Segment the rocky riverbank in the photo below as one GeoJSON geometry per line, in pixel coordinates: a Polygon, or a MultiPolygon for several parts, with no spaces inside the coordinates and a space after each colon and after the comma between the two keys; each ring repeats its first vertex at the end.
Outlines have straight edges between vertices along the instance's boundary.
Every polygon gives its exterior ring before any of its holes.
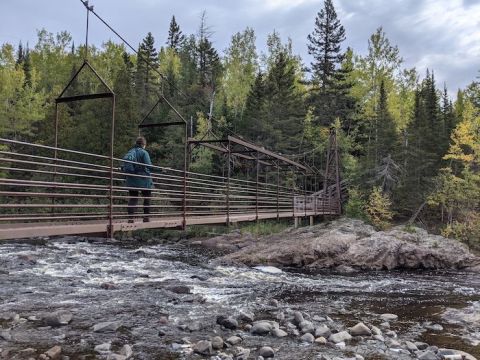
{"type": "Polygon", "coordinates": [[[243,234],[239,231],[198,242],[199,245],[229,252],[219,260],[224,263],[241,264],[250,266],[265,265],[301,268],[308,270],[335,269],[341,272],[350,272],[360,270],[389,270],[400,269],[404,270],[427,269],[431,270],[458,269],[480,272],[480,258],[472,254],[465,245],[455,240],[431,234],[420,228],[399,226],[387,231],[379,231],[359,220],[348,219],[344,218],[310,227],[295,229],[291,228],[281,233],[268,236],[255,237],[248,233],[243,234]]]}
{"type": "MultiPolygon", "coordinates": [[[[480,359],[480,279],[477,273],[458,271],[359,271],[354,273],[340,272],[337,264],[332,267],[335,271],[311,272],[284,270],[276,267],[235,265],[229,257],[263,242],[235,232],[194,246],[190,243],[162,244],[161,239],[147,243],[134,239],[112,242],[101,239],[70,237],[28,242],[11,242],[0,245],[0,359],[11,360],[127,360],[169,360],[180,359],[245,360],[277,359],[281,360],[410,359],[480,359]]],[[[349,233],[339,223],[289,231],[285,233],[313,238],[309,233],[349,233]]],[[[465,259],[475,262],[465,251],[465,259]]],[[[460,254],[461,246],[451,254],[460,254]]]]}

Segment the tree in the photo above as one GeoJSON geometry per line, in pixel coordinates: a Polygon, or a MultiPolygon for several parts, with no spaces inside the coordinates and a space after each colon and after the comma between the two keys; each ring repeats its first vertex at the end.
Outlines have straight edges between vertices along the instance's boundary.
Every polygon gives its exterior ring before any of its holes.
{"type": "Polygon", "coordinates": [[[255,80],[256,74],[258,68],[257,57],[255,42],[256,37],[253,29],[247,27],[243,32],[239,32],[233,35],[231,41],[229,48],[225,51],[224,65],[224,69],[222,85],[222,91],[225,97],[227,107],[231,109],[238,124],[243,115],[248,94],[255,80]]]}
{"type": "Polygon", "coordinates": [[[314,31],[308,35],[308,50],[315,60],[311,64],[311,70],[313,73],[313,86],[310,92],[310,105],[313,106],[317,124],[329,126],[337,116],[341,116],[344,120],[347,115],[345,112],[346,104],[350,103],[346,97],[349,93],[351,86],[349,82],[345,81],[351,68],[346,67],[339,69],[345,56],[341,49],[341,44],[345,39],[345,31],[338,18],[331,0],[325,0],[324,7],[316,16],[314,31]]]}
{"type": "Polygon", "coordinates": [[[138,51],[136,75],[135,86],[137,98],[140,106],[140,110],[144,112],[149,110],[148,107],[154,97],[156,100],[156,92],[158,84],[158,78],[153,69],[158,68],[158,54],[155,48],[154,38],[150,31],[140,44],[138,51]]]}
{"type": "Polygon", "coordinates": [[[370,194],[365,210],[368,218],[372,224],[378,229],[382,230],[386,229],[389,225],[390,221],[393,217],[393,212],[391,211],[391,207],[392,203],[389,197],[383,193],[380,187],[375,187],[370,194]]]}
{"type": "Polygon", "coordinates": [[[313,33],[308,35],[308,50],[310,55],[312,55],[315,61],[310,64],[315,78],[319,84],[323,94],[331,86],[334,80],[334,75],[338,65],[342,62],[344,55],[341,51],[341,44],[345,39],[345,31],[338,18],[334,8],[332,0],[324,0],[324,7],[317,15],[315,21],[315,27],[313,33]]]}
{"type": "Polygon", "coordinates": [[[185,36],[180,29],[180,27],[177,23],[174,15],[172,17],[169,28],[168,38],[166,43],[168,47],[168,48],[172,49],[176,52],[178,52],[185,40],[185,36]]]}
{"type": "Polygon", "coordinates": [[[204,11],[201,16],[201,21],[198,34],[198,41],[197,46],[199,79],[200,85],[204,88],[208,87],[215,91],[216,87],[216,81],[220,73],[221,67],[220,59],[210,40],[211,34],[210,28],[206,25],[206,12],[204,11]]]}

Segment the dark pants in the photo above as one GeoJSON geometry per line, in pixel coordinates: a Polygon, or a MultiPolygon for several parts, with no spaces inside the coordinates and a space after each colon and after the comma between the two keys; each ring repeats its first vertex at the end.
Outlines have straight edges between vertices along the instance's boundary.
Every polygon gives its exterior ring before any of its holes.
{"type": "MultiPolygon", "coordinates": [[[[128,204],[128,214],[130,218],[133,218],[133,216],[136,211],[136,207],[138,203],[139,190],[129,190],[129,194],[130,198],[128,204]]],[[[141,190],[141,194],[144,199],[143,208],[145,217],[149,217],[148,216],[150,212],[150,204],[151,190],[141,190]]]]}

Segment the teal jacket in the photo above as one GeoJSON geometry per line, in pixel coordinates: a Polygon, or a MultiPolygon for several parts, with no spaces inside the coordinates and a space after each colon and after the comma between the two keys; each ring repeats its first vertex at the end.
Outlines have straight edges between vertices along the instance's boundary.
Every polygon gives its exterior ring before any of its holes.
{"type": "Polygon", "coordinates": [[[149,176],[147,177],[142,177],[132,176],[126,175],[126,186],[136,188],[145,188],[149,189],[153,188],[153,182],[151,178],[151,174],[150,172],[152,163],[149,154],[146,150],[141,147],[136,145],[135,148],[138,163],[142,163],[147,166],[141,166],[136,172],[137,175],[149,176]]]}

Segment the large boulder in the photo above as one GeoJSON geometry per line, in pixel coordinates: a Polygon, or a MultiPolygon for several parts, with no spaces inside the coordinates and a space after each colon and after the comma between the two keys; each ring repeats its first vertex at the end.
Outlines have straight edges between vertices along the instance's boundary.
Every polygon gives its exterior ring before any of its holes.
{"type": "Polygon", "coordinates": [[[286,266],[293,267],[306,267],[312,270],[326,268],[336,269],[340,266],[347,266],[357,269],[375,270],[386,269],[459,269],[480,270],[480,258],[470,253],[467,247],[458,241],[431,234],[420,228],[398,226],[386,231],[377,231],[371,226],[359,220],[343,218],[327,223],[323,223],[312,227],[295,229],[289,229],[281,233],[268,236],[259,237],[252,241],[245,242],[245,246],[240,249],[222,257],[218,261],[226,263],[241,263],[251,266],[265,265],[280,267],[286,266]]]}

